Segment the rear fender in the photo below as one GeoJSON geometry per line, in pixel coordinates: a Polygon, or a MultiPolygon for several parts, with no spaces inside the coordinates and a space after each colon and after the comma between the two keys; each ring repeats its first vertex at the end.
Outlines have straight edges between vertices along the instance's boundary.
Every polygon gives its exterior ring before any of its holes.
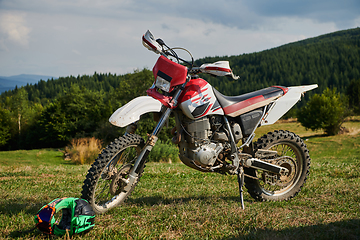
{"type": "Polygon", "coordinates": [[[288,92],[284,95],[274,102],[270,110],[264,117],[261,123],[261,125],[269,125],[274,123],[279,119],[287,112],[299,101],[300,101],[301,97],[305,92],[309,91],[318,87],[318,86],[319,85],[315,84],[314,85],[300,86],[292,87],[288,87],[288,92]]]}
{"type": "Polygon", "coordinates": [[[109,122],[114,125],[120,127],[124,127],[130,124],[139,120],[141,115],[142,115],[149,112],[160,112],[162,106],[161,102],[149,96],[143,96],[135,98],[122,107],[116,110],[109,119],[109,122]]]}

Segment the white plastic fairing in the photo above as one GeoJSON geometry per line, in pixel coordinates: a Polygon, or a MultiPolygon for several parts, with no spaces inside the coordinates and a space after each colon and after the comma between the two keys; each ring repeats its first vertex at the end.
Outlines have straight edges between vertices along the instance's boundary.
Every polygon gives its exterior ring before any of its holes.
{"type": "Polygon", "coordinates": [[[203,64],[200,66],[200,70],[205,73],[208,73],[217,76],[230,76],[234,79],[238,79],[239,77],[234,75],[230,67],[229,62],[230,61],[217,61],[219,62],[203,64]]]}
{"type": "Polygon", "coordinates": [[[141,115],[150,112],[159,112],[161,111],[162,103],[157,100],[149,96],[142,96],[136,98],[132,100],[122,107],[116,110],[112,115],[109,120],[110,123],[116,126],[120,127],[124,127],[134,122],[139,120],[141,115]]]}
{"type": "Polygon", "coordinates": [[[273,103],[272,107],[268,113],[266,114],[261,123],[261,125],[269,125],[274,123],[279,119],[287,112],[300,100],[302,95],[307,91],[309,91],[318,87],[318,86],[319,85],[315,84],[314,85],[300,86],[292,87],[288,87],[288,92],[273,103]]]}
{"type": "Polygon", "coordinates": [[[153,51],[158,54],[158,53],[162,52],[161,47],[156,41],[155,38],[152,33],[148,30],[147,31],[143,36],[142,38],[142,42],[145,47],[151,51],[153,51]]]}

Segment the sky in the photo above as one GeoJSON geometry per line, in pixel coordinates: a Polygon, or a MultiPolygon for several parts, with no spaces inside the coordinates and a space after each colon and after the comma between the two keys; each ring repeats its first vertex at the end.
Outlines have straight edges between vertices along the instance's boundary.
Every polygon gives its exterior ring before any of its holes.
{"type": "Polygon", "coordinates": [[[149,29],[156,38],[162,38],[170,47],[183,47],[189,50],[196,59],[208,56],[240,55],[246,53],[258,52],[285,44],[336,31],[360,27],[360,0],[354,0],[206,0],[65,0],[0,0],[0,76],[9,76],[21,74],[34,74],[58,77],[63,76],[92,75],[94,72],[120,74],[130,73],[137,69],[151,69],[159,56],[143,47],[141,40],[142,35],[149,29]]]}

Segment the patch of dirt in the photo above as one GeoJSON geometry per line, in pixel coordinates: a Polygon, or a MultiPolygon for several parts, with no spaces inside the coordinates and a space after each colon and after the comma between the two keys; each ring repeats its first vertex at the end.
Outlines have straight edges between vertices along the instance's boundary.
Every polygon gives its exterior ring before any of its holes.
{"type": "Polygon", "coordinates": [[[340,131],[338,133],[339,135],[344,134],[346,134],[350,132],[350,130],[348,128],[344,127],[340,127],[340,131]]]}
{"type": "Polygon", "coordinates": [[[358,128],[351,128],[341,127],[340,132],[339,130],[339,135],[344,134],[353,136],[358,134],[360,133],[360,129],[358,128]]]}

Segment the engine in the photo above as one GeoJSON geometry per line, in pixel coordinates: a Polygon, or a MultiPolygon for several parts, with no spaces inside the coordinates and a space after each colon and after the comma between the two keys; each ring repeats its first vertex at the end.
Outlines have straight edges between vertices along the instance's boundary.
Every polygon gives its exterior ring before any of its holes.
{"type": "Polygon", "coordinates": [[[190,150],[192,157],[195,161],[196,162],[200,163],[200,165],[205,166],[213,166],[219,154],[223,149],[223,147],[221,143],[219,144],[212,143],[208,144],[204,144],[194,150],[190,150]]]}
{"type": "MultiPolygon", "coordinates": [[[[220,167],[226,164],[223,157],[226,155],[226,151],[230,149],[229,138],[229,133],[224,127],[223,121],[221,116],[207,116],[200,119],[192,120],[184,116],[181,122],[182,124],[182,136],[180,144],[180,159],[189,166],[195,164],[207,169],[213,168],[217,166],[220,167]]],[[[237,142],[242,138],[241,131],[239,124],[235,123],[231,125],[233,134],[237,142]]]]}

